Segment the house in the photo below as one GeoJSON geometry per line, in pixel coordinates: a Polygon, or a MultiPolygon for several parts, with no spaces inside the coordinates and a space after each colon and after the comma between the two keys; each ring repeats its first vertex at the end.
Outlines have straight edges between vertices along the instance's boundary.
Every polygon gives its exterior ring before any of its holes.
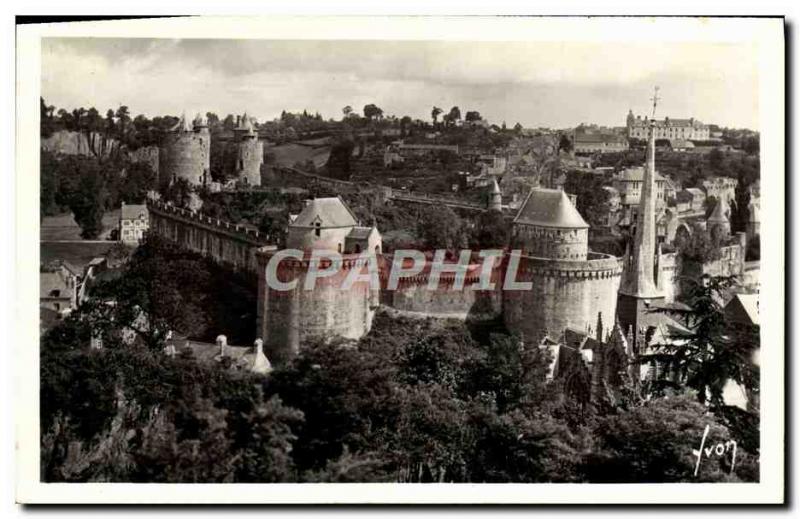
{"type": "Polygon", "coordinates": [[[480,155],[478,158],[478,163],[481,168],[481,173],[493,176],[503,175],[506,171],[508,163],[507,157],[491,154],[489,155],[480,155]]]}
{"type": "Polygon", "coordinates": [[[64,261],[56,261],[40,267],[40,308],[55,312],[59,315],[65,315],[77,306],[80,271],[70,264],[64,261]]]}
{"type": "Polygon", "coordinates": [[[142,239],[149,226],[149,214],[146,205],[134,204],[126,204],[122,202],[119,226],[119,237],[120,241],[126,244],[138,244],[142,239]]]}
{"type": "MultiPolygon", "coordinates": [[[[620,197],[620,203],[624,209],[632,207],[638,207],[642,191],[644,175],[644,167],[639,166],[625,169],[619,173],[613,182],[613,186],[618,190],[620,197]]],[[[657,172],[655,173],[656,194],[656,207],[662,207],[666,205],[666,179],[657,172]]]]}

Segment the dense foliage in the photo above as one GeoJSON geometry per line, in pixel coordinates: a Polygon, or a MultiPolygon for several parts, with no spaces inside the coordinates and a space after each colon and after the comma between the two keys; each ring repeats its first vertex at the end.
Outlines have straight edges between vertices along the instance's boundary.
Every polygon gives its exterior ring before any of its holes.
{"type": "MultiPolygon", "coordinates": [[[[41,360],[42,477],[47,481],[252,482],[298,481],[501,482],[739,481],[759,478],[752,458],[742,446],[732,475],[729,458],[705,459],[696,478],[691,450],[698,445],[707,424],[714,442],[730,440],[732,432],[692,395],[668,392],[590,406],[572,400],[561,379],[547,379],[552,359],[547,349],[525,347],[498,327],[493,334],[477,334],[461,322],[376,315],[371,332],[357,342],[330,341],[306,343],[297,358],[264,377],[228,367],[228,363],[194,359],[188,349],[171,358],[163,354],[156,341],[138,340],[128,345],[108,335],[101,350],[87,349],[90,332],[102,324],[102,318],[79,311],[43,337],[41,360]]],[[[159,259],[136,254],[125,276],[153,276],[159,285],[176,276],[171,286],[147,295],[132,291],[137,306],[168,321],[173,318],[146,307],[154,296],[176,312],[192,312],[206,303],[202,297],[192,309],[181,294],[197,281],[177,272],[199,269],[173,253],[166,254],[169,266],[146,267],[159,259]]],[[[178,313],[170,327],[186,317],[178,313]]]]}

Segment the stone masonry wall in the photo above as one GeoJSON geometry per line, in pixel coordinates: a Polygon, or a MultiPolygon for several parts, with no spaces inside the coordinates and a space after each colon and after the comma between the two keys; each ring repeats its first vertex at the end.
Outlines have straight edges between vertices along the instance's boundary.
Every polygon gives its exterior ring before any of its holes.
{"type": "Polygon", "coordinates": [[[263,162],[263,144],[256,138],[246,138],[235,144],[237,148],[236,167],[237,178],[245,182],[251,186],[261,186],[261,166],[263,162]]]}
{"type": "Polygon", "coordinates": [[[503,314],[508,331],[519,333],[527,344],[535,344],[548,333],[556,338],[568,327],[583,331],[596,325],[598,313],[602,313],[603,322],[612,323],[616,315],[616,303],[621,274],[621,266],[617,258],[590,253],[589,260],[582,262],[554,261],[538,258],[523,258],[516,280],[533,282],[533,289],[526,291],[503,291],[503,314]]]}
{"type": "Polygon", "coordinates": [[[207,132],[202,131],[198,132],[180,132],[171,134],[166,137],[164,146],[160,151],[160,161],[159,170],[162,180],[183,178],[192,185],[202,185],[209,174],[210,168],[210,136],[207,132]]]}
{"type": "Polygon", "coordinates": [[[208,257],[221,264],[229,266],[234,270],[246,272],[254,275],[258,275],[258,264],[255,251],[260,247],[268,245],[266,235],[237,225],[211,218],[195,212],[166,205],[159,202],[148,202],[150,221],[150,231],[158,234],[180,246],[208,257]]]}

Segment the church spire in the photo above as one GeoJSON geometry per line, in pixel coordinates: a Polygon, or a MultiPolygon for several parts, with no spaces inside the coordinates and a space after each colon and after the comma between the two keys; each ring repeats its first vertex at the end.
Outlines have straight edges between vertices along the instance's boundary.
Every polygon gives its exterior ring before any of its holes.
{"type": "Polygon", "coordinates": [[[658,87],[656,87],[653,99],[653,117],[649,122],[649,135],[647,149],[646,162],[637,217],[633,249],[630,257],[626,259],[622,283],[620,289],[621,293],[639,298],[648,298],[661,297],[655,282],[656,225],[655,220],[656,198],[655,187],[655,115],[658,99],[658,87]]]}

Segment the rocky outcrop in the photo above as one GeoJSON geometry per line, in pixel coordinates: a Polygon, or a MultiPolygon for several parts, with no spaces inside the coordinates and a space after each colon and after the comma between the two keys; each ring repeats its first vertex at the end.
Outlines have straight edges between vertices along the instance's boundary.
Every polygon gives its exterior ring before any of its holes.
{"type": "Polygon", "coordinates": [[[96,132],[87,133],[64,130],[59,130],[48,137],[41,140],[41,148],[46,151],[70,155],[75,155],[105,157],[109,156],[120,146],[116,140],[108,138],[101,134],[96,132]]]}
{"type": "MultiPolygon", "coordinates": [[[[108,138],[97,132],[87,133],[65,130],[60,130],[41,140],[41,146],[42,150],[65,155],[75,155],[106,158],[119,151],[120,143],[112,138],[108,138]]],[[[155,146],[147,146],[132,150],[124,150],[131,162],[135,163],[146,162],[157,175],[159,171],[159,148],[155,146]]]]}

